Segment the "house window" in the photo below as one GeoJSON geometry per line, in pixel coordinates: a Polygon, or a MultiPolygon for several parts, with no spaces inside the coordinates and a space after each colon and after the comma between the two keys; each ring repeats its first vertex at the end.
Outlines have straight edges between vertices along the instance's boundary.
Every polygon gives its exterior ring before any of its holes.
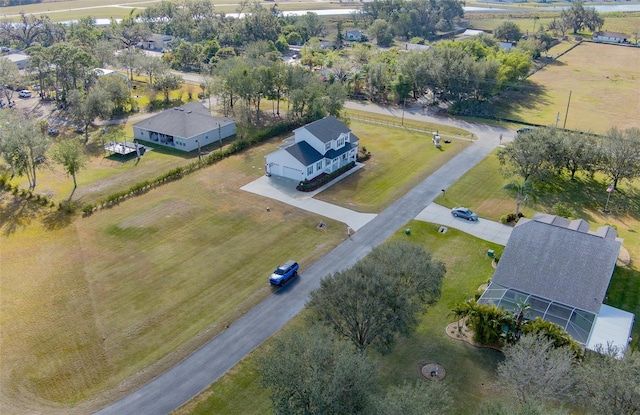
{"type": "Polygon", "coordinates": [[[346,153],[342,155],[342,160],[346,160],[347,158],[347,154],[346,153]]]}
{"type": "Polygon", "coordinates": [[[316,170],[321,170],[322,168],[322,161],[320,161],[316,163],[316,170]]]}
{"type": "Polygon", "coordinates": [[[307,175],[309,175],[313,174],[313,165],[312,165],[308,167],[307,170],[307,175]]]}
{"type": "Polygon", "coordinates": [[[325,166],[330,166],[331,162],[331,160],[327,159],[325,159],[325,166]]]}
{"type": "Polygon", "coordinates": [[[327,142],[329,143],[325,143],[325,152],[329,150],[331,147],[331,142],[327,142]]]}
{"type": "Polygon", "coordinates": [[[337,148],[340,148],[344,146],[345,142],[345,138],[343,137],[342,137],[337,140],[337,148]]]}

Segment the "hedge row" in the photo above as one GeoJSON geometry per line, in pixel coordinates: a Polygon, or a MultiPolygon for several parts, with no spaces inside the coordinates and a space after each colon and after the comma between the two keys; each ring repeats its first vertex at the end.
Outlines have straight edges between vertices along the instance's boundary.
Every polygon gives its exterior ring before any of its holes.
{"type": "Polygon", "coordinates": [[[211,165],[223,159],[276,136],[292,130],[302,125],[302,121],[296,121],[282,123],[264,130],[251,137],[237,139],[228,146],[215,151],[203,158],[202,162],[198,161],[172,169],[153,179],[137,183],[127,189],[111,194],[104,199],[98,202],[97,206],[90,204],[85,204],[82,209],[85,215],[89,215],[98,208],[110,207],[119,203],[130,197],[138,195],[167,182],[174,181],[203,167],[211,165]]]}
{"type": "Polygon", "coordinates": [[[356,163],[353,161],[335,171],[329,174],[324,174],[317,177],[310,181],[308,180],[299,183],[299,185],[295,188],[299,191],[308,192],[313,191],[332,181],[334,179],[355,167],[356,163]]]}

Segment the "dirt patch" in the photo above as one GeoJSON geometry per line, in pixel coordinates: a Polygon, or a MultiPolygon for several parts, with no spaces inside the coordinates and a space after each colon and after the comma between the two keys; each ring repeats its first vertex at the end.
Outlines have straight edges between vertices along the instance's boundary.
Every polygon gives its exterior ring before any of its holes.
{"type": "Polygon", "coordinates": [[[194,207],[186,202],[175,200],[169,200],[171,201],[166,201],[143,213],[132,217],[118,224],[120,228],[138,227],[147,227],[163,219],[178,215],[183,216],[191,211],[194,207]]]}

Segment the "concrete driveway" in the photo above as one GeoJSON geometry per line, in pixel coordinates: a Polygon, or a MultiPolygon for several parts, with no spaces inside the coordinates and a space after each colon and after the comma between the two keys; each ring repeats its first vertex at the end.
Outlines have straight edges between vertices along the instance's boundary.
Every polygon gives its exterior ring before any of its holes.
{"type": "Polygon", "coordinates": [[[297,181],[274,176],[269,177],[263,176],[240,188],[243,190],[282,202],[301,209],[335,220],[342,222],[355,231],[360,229],[376,217],[377,214],[361,213],[322,201],[314,199],[314,196],[358,170],[363,165],[358,163],[356,167],[352,169],[344,175],[328,184],[312,192],[301,192],[296,189],[297,181]]]}
{"type": "Polygon", "coordinates": [[[443,226],[460,230],[464,232],[482,239],[502,245],[506,245],[513,228],[510,226],[481,218],[477,221],[470,221],[460,218],[456,218],[451,215],[450,209],[434,203],[431,203],[416,216],[417,220],[439,224],[443,226]]]}

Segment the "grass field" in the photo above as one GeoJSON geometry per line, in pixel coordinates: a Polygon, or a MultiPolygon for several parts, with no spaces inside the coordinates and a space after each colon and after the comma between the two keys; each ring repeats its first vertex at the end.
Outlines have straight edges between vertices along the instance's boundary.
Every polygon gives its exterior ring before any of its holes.
{"type": "MultiPolygon", "coordinates": [[[[465,343],[450,338],[445,332],[445,327],[454,320],[448,315],[453,305],[473,296],[480,284],[485,283],[494,271],[486,254],[488,248],[500,253],[502,247],[472,237],[456,230],[451,230],[445,234],[439,234],[437,225],[416,221],[412,221],[397,232],[391,239],[410,240],[424,245],[439,259],[446,263],[447,271],[440,300],[422,316],[420,325],[411,337],[400,339],[392,353],[384,356],[372,353],[378,369],[378,375],[385,387],[402,384],[420,379],[418,364],[422,361],[434,361],[443,365],[448,373],[444,381],[451,389],[454,400],[451,414],[473,414],[484,399],[500,397],[491,389],[496,363],[502,359],[501,353],[491,349],[476,348],[465,343]],[[408,225],[412,231],[410,236],[405,235],[403,230],[408,225]]],[[[258,385],[253,362],[254,356],[260,352],[264,345],[195,399],[173,415],[194,415],[215,414],[236,415],[269,413],[268,391],[258,385]]],[[[292,324],[301,324],[299,316],[292,324]]]]}
{"type": "Polygon", "coordinates": [[[517,89],[504,92],[492,104],[490,109],[492,113],[506,118],[544,125],[555,125],[558,120],[558,126],[574,130],[589,131],[601,134],[614,126],[622,129],[639,126],[640,120],[637,116],[640,112],[640,76],[638,70],[640,59],[640,48],[636,48],[590,43],[582,43],[543,69],[531,76],[526,83],[517,89]]]}
{"type": "MultiPolygon", "coordinates": [[[[54,210],[45,215],[3,192],[0,215],[4,219],[1,230],[2,295],[1,312],[2,338],[0,404],[14,413],[45,412],[88,413],[88,405],[97,405],[115,398],[113,387],[126,380],[127,390],[168,368],[271,293],[265,278],[281,260],[293,257],[305,267],[337,245],[343,238],[343,225],[239,190],[241,186],[264,174],[264,155],[278,147],[280,139],[273,140],[107,210],[102,210],[90,217],[73,219],[54,210]],[[320,219],[328,224],[324,231],[317,228],[320,219]]],[[[150,151],[135,165],[135,159],[121,164],[97,154],[88,170],[81,173],[80,188],[90,188],[88,195],[116,190],[148,175],[155,176],[186,159],[169,153],[150,151]]],[[[394,167],[401,164],[383,157],[381,148],[377,153],[378,163],[367,168],[370,175],[395,174],[394,167]]],[[[40,178],[42,186],[54,186],[60,172],[42,172],[40,178]]],[[[375,133],[394,138],[397,130],[378,126],[375,133]]],[[[414,147],[394,153],[400,159],[412,159],[414,147]]],[[[359,137],[367,143],[366,128],[355,121],[351,126],[364,132],[359,137]]],[[[394,184],[405,187],[411,176],[394,184]]],[[[417,174],[429,167],[425,164],[416,166],[417,174]]],[[[431,159],[434,164],[441,155],[435,153],[431,159]]]]}
{"type": "MultiPolygon", "coordinates": [[[[494,350],[480,349],[450,339],[444,332],[444,328],[451,320],[449,313],[454,304],[472,296],[480,284],[487,281],[493,272],[486,257],[487,249],[493,249],[500,255],[502,247],[479,240],[455,230],[450,230],[444,235],[437,232],[437,225],[413,221],[397,232],[391,239],[409,239],[423,244],[447,265],[447,274],[444,281],[441,299],[428,310],[415,334],[408,338],[401,339],[392,353],[386,356],[375,356],[379,374],[386,387],[419,378],[417,366],[419,361],[435,361],[444,365],[447,371],[446,381],[456,398],[452,414],[474,414],[482,401],[488,399],[501,400],[500,393],[491,388],[496,365],[502,355],[494,350]],[[402,230],[411,227],[411,235],[407,237],[402,230]]],[[[640,314],[640,271],[635,258],[640,258],[640,221],[640,182],[623,184],[613,199],[611,215],[603,215],[600,211],[606,198],[603,183],[597,175],[593,180],[581,177],[574,183],[560,180],[549,185],[537,203],[525,206],[524,211],[528,218],[537,211],[552,212],[551,206],[558,201],[566,201],[578,212],[578,216],[589,221],[593,228],[610,223],[617,228],[633,260],[631,267],[616,268],[607,295],[607,304],[640,314]]],[[[261,353],[259,349],[174,415],[201,415],[213,413],[231,415],[268,413],[269,404],[268,391],[257,385],[257,375],[253,368],[253,355],[261,353]],[[236,407],[236,402],[242,402],[242,406],[236,407]]],[[[491,155],[447,189],[446,197],[442,195],[435,201],[445,206],[464,205],[471,206],[484,218],[496,220],[504,213],[515,210],[514,196],[501,188],[507,182],[499,172],[497,158],[491,155]]],[[[639,347],[640,329],[636,323],[632,336],[634,349],[639,347]]]]}

